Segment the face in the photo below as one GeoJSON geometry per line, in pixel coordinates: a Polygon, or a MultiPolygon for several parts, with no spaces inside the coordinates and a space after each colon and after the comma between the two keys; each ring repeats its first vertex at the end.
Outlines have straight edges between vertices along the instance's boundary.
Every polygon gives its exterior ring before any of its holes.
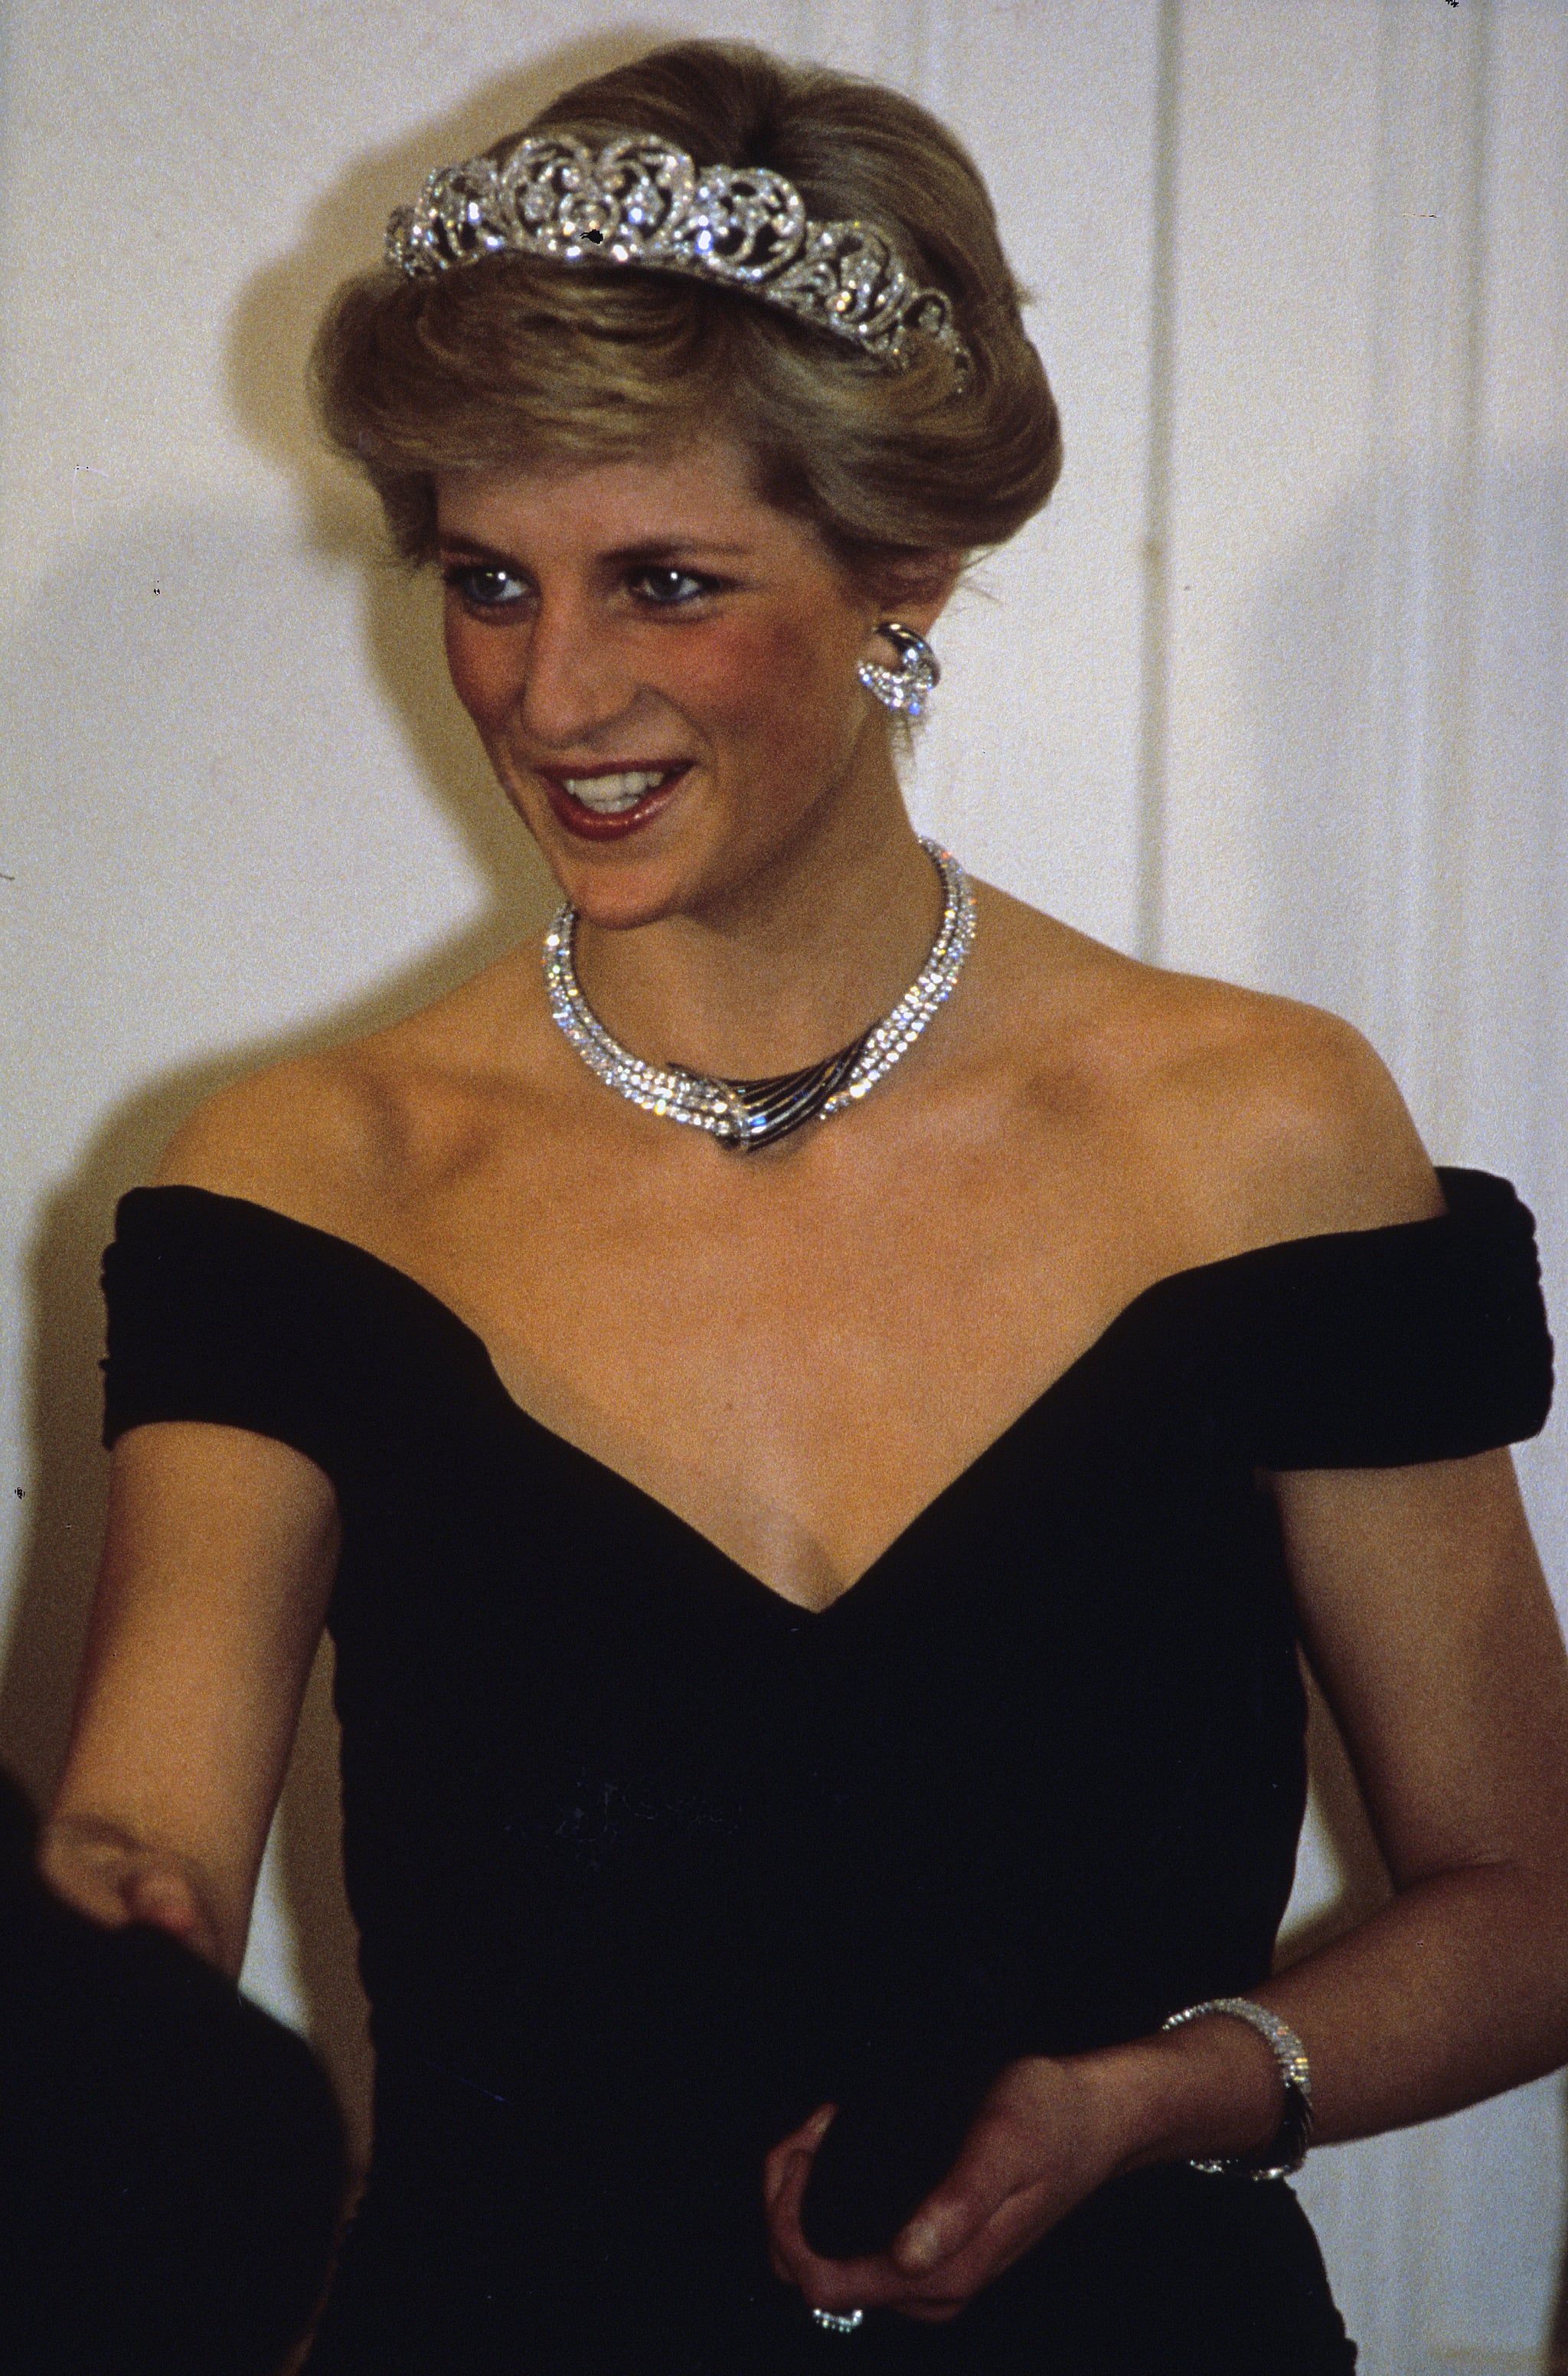
{"type": "Polygon", "coordinates": [[[443,474],[436,483],[447,654],[453,679],[499,778],[574,904],[596,924],[623,927],[732,898],[857,805],[884,797],[893,781],[885,734],[855,671],[860,658],[875,653],[876,608],[848,586],[811,530],[758,500],[735,450],[719,444],[669,457],[538,472],[443,474]]]}

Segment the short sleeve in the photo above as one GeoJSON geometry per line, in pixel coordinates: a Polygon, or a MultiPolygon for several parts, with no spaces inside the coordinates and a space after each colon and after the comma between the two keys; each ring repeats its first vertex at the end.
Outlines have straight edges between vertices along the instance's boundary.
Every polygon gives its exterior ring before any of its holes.
{"type": "Polygon", "coordinates": [[[194,1420],[232,1426],[272,1437],[300,1450],[336,1479],[343,1461],[348,1416],[362,1407],[358,1372],[365,1369],[362,1327],[345,1304],[343,1265],[312,1256],[315,1233],[261,1207],[193,1188],[169,1186],[134,1191],[122,1199],[101,1273],[107,1310],[104,1442],[111,1446],[126,1430],[149,1421],[194,1420]]]}
{"type": "Polygon", "coordinates": [[[1199,1340],[1206,1377],[1194,1381],[1253,1461],[1269,1468],[1394,1467],[1478,1453],[1534,1435],[1545,1423],[1552,1394],[1552,1349],[1542,1297],[1532,1216],[1506,1181],[1475,1170],[1439,1171],[1449,1210],[1435,1219],[1303,1240],[1255,1251],[1218,1266],[1199,1340]]]}

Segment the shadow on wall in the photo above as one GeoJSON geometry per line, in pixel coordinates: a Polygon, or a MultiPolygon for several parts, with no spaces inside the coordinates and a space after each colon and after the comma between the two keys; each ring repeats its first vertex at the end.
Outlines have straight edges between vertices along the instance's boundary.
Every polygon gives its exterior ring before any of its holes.
{"type": "MultiPolygon", "coordinates": [[[[111,1111],[44,1208],[30,1254],[28,1400],[38,1466],[0,1694],[0,1759],[45,1803],[62,1762],[103,1519],[105,1463],[99,1448],[100,1258],[119,1194],[148,1174],[176,1125],[204,1097],[245,1072],[384,1027],[451,989],[549,917],[555,890],[500,796],[445,680],[433,600],[387,564],[371,504],[322,449],[303,394],[303,362],[321,306],[340,279],[377,258],[386,213],[437,163],[471,153],[529,117],[563,86],[630,59],[667,36],[652,30],[578,42],[479,86],[463,107],[354,163],[315,208],[300,246],[255,278],[240,299],[229,356],[230,398],[244,433],[297,487],[315,566],[356,571],[365,588],[360,640],[336,647],[342,606],[325,608],[316,635],[302,633],[298,673],[280,685],[255,666],[244,623],[275,614],[281,587],[300,587],[300,554],[244,517],[189,511],[110,518],[39,591],[8,645],[10,750],[20,843],[38,861],[26,891],[27,980],[36,1014],[80,1013],[111,1015],[119,1045],[138,1012],[160,1019],[148,1041],[166,1046],[168,1011],[185,1016],[187,1043],[222,1051],[157,1074],[111,1111]],[[410,925],[423,891],[398,879],[397,803],[363,779],[363,705],[346,697],[368,659],[393,733],[405,741],[456,851],[484,885],[479,918],[430,947],[410,925]],[[257,1040],[225,1046],[223,986],[240,971],[257,1004],[297,1008],[301,953],[327,947],[373,989],[257,1040]],[[82,845],[126,890],[106,944],[84,950],[71,853],[82,845]],[[270,786],[320,784],[312,815],[313,865],[303,903],[297,849],[281,847],[270,786]],[[222,909],[193,917],[187,883],[213,881],[213,849],[232,860],[222,909]],[[157,726],[127,749],[125,718],[148,715],[147,686],[157,687],[157,726]]],[[[333,2072],[356,2144],[367,2137],[369,2059],[339,1848],[337,1745],[325,1653],[309,1689],[279,1813],[279,1861],[311,2033],[333,2072]]]]}

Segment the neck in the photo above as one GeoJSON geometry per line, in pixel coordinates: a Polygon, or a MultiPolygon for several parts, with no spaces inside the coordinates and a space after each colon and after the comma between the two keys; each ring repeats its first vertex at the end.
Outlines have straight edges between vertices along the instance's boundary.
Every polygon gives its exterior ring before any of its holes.
{"type": "Polygon", "coordinates": [[[939,925],[944,901],[943,885],[895,793],[895,813],[852,831],[829,829],[721,898],[648,924],[613,933],[580,921],[576,941],[576,970],[586,998],[607,1028],[638,1056],[722,1077],[756,1079],[817,1062],[841,1047],[886,1013],[920,971],[939,925]]]}

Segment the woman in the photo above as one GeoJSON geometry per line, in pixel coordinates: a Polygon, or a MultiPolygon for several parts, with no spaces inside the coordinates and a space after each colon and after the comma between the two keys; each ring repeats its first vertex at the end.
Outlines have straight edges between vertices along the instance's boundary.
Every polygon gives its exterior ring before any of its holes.
{"type": "Polygon", "coordinates": [[[1353,2362],[1287,2173],[1306,2144],[1429,2117],[1549,2069],[1568,2050],[1568,1696],[1557,1634],[1502,1445],[1540,1426],[1550,1385],[1528,1218],[1503,1182],[1432,1170],[1384,1073],[1348,1027],[1285,1003],[1140,966],[967,878],[909,826],[888,729],[931,694],[936,622],[967,558],[1039,509],[1060,463],[1056,418],[977,176],[949,135],[894,94],[729,47],[684,43],[578,89],[393,220],[387,267],[340,294],[316,358],[328,428],[370,469],[404,555],[441,561],[453,682],[565,902],[551,933],[393,1031],[239,1085],[196,1114],[123,1214],[109,1261],[112,1530],[77,1728],[47,1852],[55,1885],[104,1921],[158,1921],[233,1972],[304,1678],[324,1620],[337,1638],[349,1871],[378,2049],[375,2163],[311,2357],[315,2370],[788,2370],[849,2355],[867,2369],[1331,2371],[1353,2362]],[[1270,1978],[1304,1799],[1300,1640],[1347,1730],[1396,1891],[1349,1938],[1270,1978]]]}

